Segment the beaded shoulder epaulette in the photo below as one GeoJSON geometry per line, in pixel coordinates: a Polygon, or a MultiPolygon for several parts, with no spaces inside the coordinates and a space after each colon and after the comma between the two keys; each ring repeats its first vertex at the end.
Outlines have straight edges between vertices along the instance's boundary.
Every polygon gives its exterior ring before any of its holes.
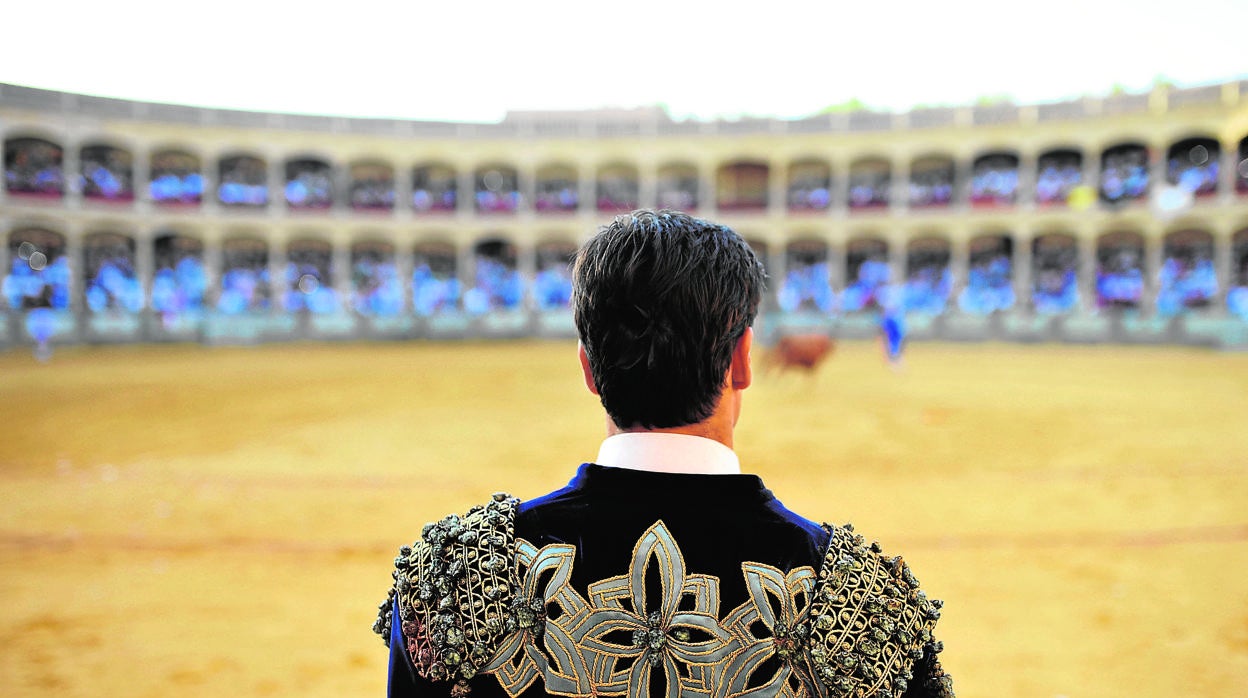
{"type": "Polygon", "coordinates": [[[910,686],[922,695],[953,696],[952,683],[935,658],[941,647],[932,635],[941,604],[926,597],[907,565],[845,526],[825,526],[830,540],[819,570],[803,566],[788,571],[749,561],[740,565],[750,599],[726,613],[720,613],[719,578],[688,571],[678,544],[660,520],[641,536],[620,575],[589,584],[583,593],[569,584],[576,548],[560,544],[539,548],[515,536],[516,499],[497,493],[488,504],[426,526],[419,541],[402,549],[395,561],[394,584],[373,629],[389,643],[393,622],[399,622],[413,668],[424,679],[447,683],[450,696],[467,697],[473,676],[492,674],[509,695],[517,696],[541,677],[546,692],[565,696],[616,695],[645,698],[656,680],[667,686],[668,695],[690,693],[726,698],[741,696],[902,696],[910,686]],[[647,570],[658,573],[659,592],[647,586],[647,570]]]}

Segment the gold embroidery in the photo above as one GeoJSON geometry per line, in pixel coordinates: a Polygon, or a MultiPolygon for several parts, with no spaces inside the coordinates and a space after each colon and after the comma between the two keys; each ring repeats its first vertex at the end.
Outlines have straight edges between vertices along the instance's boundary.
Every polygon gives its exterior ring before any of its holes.
{"type": "Polygon", "coordinates": [[[868,545],[850,526],[826,527],[831,538],[819,571],[804,566],[788,571],[755,562],[741,563],[749,599],[720,619],[719,578],[689,572],[679,546],[661,520],[638,539],[626,573],[590,584],[584,598],[570,584],[576,547],[568,545],[535,546],[514,536],[515,500],[498,494],[490,504],[427,526],[420,541],[396,558],[395,585],[373,629],[389,641],[394,602],[399,606],[406,648],[418,673],[433,681],[452,681],[451,696],[462,698],[470,692],[468,680],[479,673],[493,675],[513,698],[541,679],[546,693],[570,696],[615,695],[644,698],[661,682],[668,698],[689,694],[725,698],[900,696],[908,687],[916,660],[925,658],[925,675],[918,677],[931,692],[952,698],[952,682],[934,658],[941,646],[931,637],[941,602],[928,600],[901,557],[885,557],[877,544],[868,545]]]}

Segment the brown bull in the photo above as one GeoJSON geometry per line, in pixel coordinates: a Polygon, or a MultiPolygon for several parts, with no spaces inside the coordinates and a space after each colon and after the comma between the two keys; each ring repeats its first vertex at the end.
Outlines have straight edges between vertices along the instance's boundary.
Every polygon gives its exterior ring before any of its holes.
{"type": "Polygon", "coordinates": [[[816,333],[805,333],[781,336],[773,347],[765,354],[763,364],[765,369],[783,371],[789,369],[799,369],[809,372],[814,372],[825,358],[831,355],[835,348],[835,340],[828,335],[816,333]]]}

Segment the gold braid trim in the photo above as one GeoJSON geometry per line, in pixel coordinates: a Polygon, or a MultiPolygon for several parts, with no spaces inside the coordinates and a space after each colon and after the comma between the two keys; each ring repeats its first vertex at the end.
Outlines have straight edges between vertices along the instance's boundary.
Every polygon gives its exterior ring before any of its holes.
{"type": "Polygon", "coordinates": [[[900,557],[885,557],[878,543],[866,544],[862,536],[854,532],[851,524],[840,527],[825,526],[831,536],[806,621],[808,639],[807,661],[810,678],[822,684],[830,697],[883,696],[902,696],[913,679],[916,662],[922,661],[923,674],[916,679],[930,690],[939,687],[937,695],[953,697],[952,681],[944,674],[934,656],[942,649],[932,635],[943,602],[928,599],[909,568],[900,557]]]}
{"type": "Polygon", "coordinates": [[[393,621],[393,606],[397,600],[407,651],[419,676],[434,681],[453,681],[452,696],[466,696],[469,692],[468,682],[495,653],[516,624],[511,607],[515,585],[512,579],[516,551],[514,521],[519,500],[498,492],[487,505],[473,507],[464,517],[452,515],[424,527],[421,540],[402,548],[395,561],[394,584],[373,628],[389,645],[393,621]]]}

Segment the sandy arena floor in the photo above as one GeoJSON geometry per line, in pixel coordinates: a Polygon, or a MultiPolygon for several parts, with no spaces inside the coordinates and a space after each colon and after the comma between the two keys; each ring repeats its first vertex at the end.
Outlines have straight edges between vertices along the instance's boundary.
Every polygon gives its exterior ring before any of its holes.
{"type": "MultiPolygon", "coordinates": [[[[46,366],[19,347],[0,354],[0,696],[298,696],[309,698],[383,695],[386,654],[370,628],[398,546],[415,538],[426,521],[468,507],[500,489],[531,498],[565,482],[576,464],[595,455],[603,424],[596,401],[580,384],[572,343],[296,345],[236,348],[185,346],[60,349],[46,366]]],[[[874,344],[844,344],[816,376],[760,376],[748,396],[737,448],[747,469],[760,473],[789,506],[820,520],[847,522],[906,557],[931,593],[946,600],[943,657],[961,697],[1243,696],[1248,665],[1248,355],[1177,349],[980,345],[913,345],[901,375],[886,369],[874,344]]]]}

